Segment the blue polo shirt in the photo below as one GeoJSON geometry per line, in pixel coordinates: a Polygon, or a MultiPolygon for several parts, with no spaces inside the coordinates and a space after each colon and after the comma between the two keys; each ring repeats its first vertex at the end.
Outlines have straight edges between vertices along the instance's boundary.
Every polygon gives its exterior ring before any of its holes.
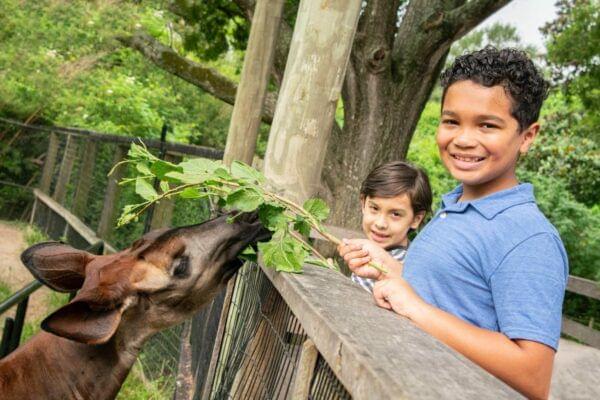
{"type": "Polygon", "coordinates": [[[538,208],[530,184],[522,184],[473,201],[459,202],[462,186],[443,196],[441,208],[412,243],[405,259],[403,276],[425,301],[481,328],[501,332],[511,339],[526,339],[542,343],[556,349],[560,335],[562,304],[568,276],[568,259],[559,234],[538,208]]]}

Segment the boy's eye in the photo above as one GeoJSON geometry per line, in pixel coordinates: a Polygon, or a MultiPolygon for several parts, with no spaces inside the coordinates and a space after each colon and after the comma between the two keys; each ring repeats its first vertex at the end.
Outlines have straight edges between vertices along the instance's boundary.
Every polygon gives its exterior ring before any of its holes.
{"type": "Polygon", "coordinates": [[[452,119],[442,119],[442,124],[449,125],[458,125],[458,122],[456,120],[452,119]]]}
{"type": "Polygon", "coordinates": [[[482,123],[481,126],[482,128],[487,129],[498,129],[499,127],[497,125],[489,123],[482,123]]]}

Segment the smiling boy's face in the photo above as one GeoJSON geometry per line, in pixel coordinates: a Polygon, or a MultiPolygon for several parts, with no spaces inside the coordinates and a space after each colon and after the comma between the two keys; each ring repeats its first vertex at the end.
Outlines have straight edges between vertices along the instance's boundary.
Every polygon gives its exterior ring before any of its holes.
{"type": "Polygon", "coordinates": [[[518,122],[511,114],[512,102],[502,86],[486,87],[469,80],[455,82],[449,86],[446,92],[442,108],[442,113],[437,135],[437,141],[442,161],[453,177],[463,183],[463,201],[482,197],[514,186],[518,183],[515,172],[519,153],[525,153],[533,141],[539,129],[539,124],[535,123],[520,132],[518,122]]]}
{"type": "Polygon", "coordinates": [[[367,196],[361,200],[362,210],[362,225],[363,231],[368,239],[372,240],[385,249],[408,245],[408,232],[411,228],[417,230],[424,216],[424,212],[414,214],[409,196],[405,193],[392,197],[373,197],[367,196]]]}

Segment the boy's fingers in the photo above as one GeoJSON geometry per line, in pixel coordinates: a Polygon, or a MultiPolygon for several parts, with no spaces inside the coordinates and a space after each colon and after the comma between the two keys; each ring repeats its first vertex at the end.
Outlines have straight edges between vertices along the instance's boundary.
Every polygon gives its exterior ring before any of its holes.
{"type": "Polygon", "coordinates": [[[366,257],[356,258],[350,259],[352,260],[347,261],[348,265],[351,269],[360,267],[370,262],[371,258],[367,256],[366,257]]]}
{"type": "Polygon", "coordinates": [[[363,258],[369,256],[369,252],[362,250],[355,250],[353,251],[347,252],[343,257],[346,262],[350,262],[353,259],[359,258],[363,258]]]}

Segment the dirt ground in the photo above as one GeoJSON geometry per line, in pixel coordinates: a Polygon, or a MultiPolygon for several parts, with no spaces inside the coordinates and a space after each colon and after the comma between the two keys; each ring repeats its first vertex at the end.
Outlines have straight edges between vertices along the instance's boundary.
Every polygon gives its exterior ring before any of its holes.
{"type": "MultiPolygon", "coordinates": [[[[27,247],[24,230],[17,225],[0,220],[0,282],[8,285],[13,292],[22,288],[32,281],[33,277],[20,261],[20,254],[27,247]]],[[[49,288],[43,287],[34,292],[30,297],[26,320],[27,322],[38,320],[44,317],[48,312],[48,297],[51,292],[49,288]]]]}

